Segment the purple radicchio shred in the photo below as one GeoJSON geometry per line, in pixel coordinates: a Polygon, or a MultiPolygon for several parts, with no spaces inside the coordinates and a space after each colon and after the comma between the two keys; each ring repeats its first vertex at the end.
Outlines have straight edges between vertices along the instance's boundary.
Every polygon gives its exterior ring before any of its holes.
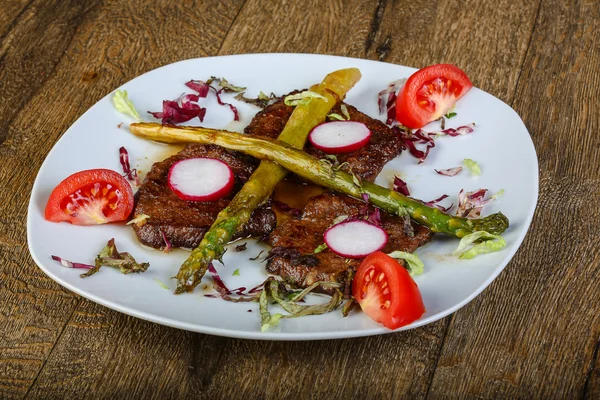
{"type": "Polygon", "coordinates": [[[381,227],[381,214],[379,208],[371,206],[369,203],[369,195],[364,192],[361,196],[365,204],[359,211],[356,215],[350,216],[337,223],[341,223],[362,220],[370,223],[376,226],[381,227]]]}
{"type": "Polygon", "coordinates": [[[405,83],[406,79],[399,79],[401,80],[394,81],[389,84],[387,88],[382,91],[378,93],[378,106],[380,114],[386,113],[386,124],[391,125],[396,121],[396,106],[397,96],[400,90],[405,83]]]}
{"type": "Polygon", "coordinates": [[[185,85],[189,88],[197,92],[198,92],[198,96],[201,98],[206,98],[209,92],[210,86],[210,85],[203,81],[199,80],[191,80],[185,83],[185,85]]]}
{"type": "Polygon", "coordinates": [[[394,176],[393,189],[395,191],[401,194],[406,196],[410,196],[410,193],[407,185],[406,182],[397,176],[394,176]]]}
{"type": "Polygon", "coordinates": [[[455,128],[450,128],[444,129],[440,131],[428,132],[429,135],[441,136],[445,135],[454,137],[469,134],[473,132],[475,127],[475,123],[471,123],[466,125],[455,128]]]}
{"type": "Polygon", "coordinates": [[[159,231],[165,244],[165,246],[163,250],[163,252],[167,253],[171,251],[172,249],[172,245],[170,241],[168,239],[165,233],[160,228],[159,231]]]}
{"type": "Polygon", "coordinates": [[[440,175],[452,177],[457,175],[457,174],[463,170],[462,166],[452,168],[439,170],[435,169],[434,170],[435,172],[440,175]]]}
{"type": "MultiPolygon", "coordinates": [[[[221,92],[237,92],[246,88],[239,88],[230,84],[223,78],[220,79],[212,77],[206,82],[199,80],[191,80],[186,83],[186,86],[197,92],[199,97],[206,98],[210,89],[212,89],[215,93],[218,104],[222,106],[228,106],[234,114],[234,121],[239,121],[239,113],[236,107],[229,103],[223,102],[221,98],[221,92]],[[219,89],[212,85],[213,82],[217,82],[221,88],[219,89]]],[[[203,120],[204,114],[201,119],[201,121],[203,120]]]]}
{"type": "Polygon", "coordinates": [[[475,123],[470,123],[470,124],[458,127],[459,128],[450,128],[439,131],[428,132],[422,129],[418,129],[413,132],[403,127],[397,126],[391,127],[399,136],[404,145],[414,157],[419,158],[419,164],[423,163],[427,157],[430,151],[435,145],[434,138],[437,136],[452,136],[452,137],[464,135],[474,132],[475,123]],[[417,148],[417,145],[426,145],[423,150],[417,148]]]}
{"type": "Polygon", "coordinates": [[[413,156],[419,159],[419,164],[423,163],[432,148],[435,147],[435,143],[431,135],[421,129],[419,129],[412,133],[398,126],[391,127],[398,135],[405,146],[413,156]],[[425,149],[421,150],[417,148],[416,144],[421,145],[425,145],[425,149]]]}
{"type": "Polygon", "coordinates": [[[206,112],[206,108],[203,108],[196,104],[200,96],[192,94],[184,94],[176,100],[167,100],[163,101],[163,108],[162,112],[149,112],[154,118],[161,119],[163,124],[176,124],[186,122],[196,117],[198,117],[201,122],[203,122],[206,112]]]}
{"type": "Polygon", "coordinates": [[[94,266],[89,264],[79,263],[70,261],[65,259],[58,256],[52,255],[51,258],[56,261],[57,261],[64,267],[68,268],[85,269],[90,269],[94,268],[94,266]]]}
{"type": "Polygon", "coordinates": [[[448,207],[444,207],[438,204],[436,204],[447,198],[449,197],[446,193],[438,198],[424,203],[427,205],[431,207],[435,207],[439,209],[444,212],[448,212],[453,206],[454,205],[453,203],[449,206],[448,207]]]}
{"type": "Polygon", "coordinates": [[[220,95],[224,90],[224,88],[222,88],[218,90],[211,86],[211,87],[215,92],[218,103],[223,106],[227,106],[230,108],[234,115],[234,121],[239,121],[239,114],[237,108],[231,104],[222,101],[220,95]]]}
{"type": "Polygon", "coordinates": [[[120,157],[119,157],[122,168],[126,178],[136,186],[140,186],[140,181],[136,168],[132,169],[130,165],[129,157],[128,152],[124,147],[120,147],[119,152],[120,157]]]}
{"type": "Polygon", "coordinates": [[[261,284],[249,290],[245,287],[241,287],[231,290],[229,290],[222,280],[213,264],[211,262],[208,267],[208,271],[214,282],[213,288],[218,292],[219,296],[205,294],[204,297],[219,297],[227,301],[238,302],[245,302],[256,301],[258,298],[258,294],[262,290],[264,283],[261,284]],[[232,295],[236,296],[238,297],[232,297],[232,295]]]}
{"type": "Polygon", "coordinates": [[[488,204],[489,202],[493,201],[493,197],[488,199],[483,200],[487,192],[487,189],[479,189],[475,191],[471,192],[465,192],[461,189],[458,195],[458,202],[457,211],[456,215],[460,217],[469,218],[479,218],[481,214],[484,205],[488,204]]]}
{"type": "Polygon", "coordinates": [[[290,206],[285,203],[280,201],[274,200],[273,203],[274,204],[282,211],[290,214],[295,217],[299,217],[302,213],[303,212],[299,209],[290,207],[290,206]]]}

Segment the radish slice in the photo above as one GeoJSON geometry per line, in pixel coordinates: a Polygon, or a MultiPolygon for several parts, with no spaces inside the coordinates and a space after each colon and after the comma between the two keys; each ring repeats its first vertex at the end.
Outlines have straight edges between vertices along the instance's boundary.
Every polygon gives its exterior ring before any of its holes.
{"type": "Polygon", "coordinates": [[[321,124],[312,129],[308,137],[313,146],[327,153],[331,154],[348,153],[359,149],[363,147],[369,142],[371,135],[371,131],[364,123],[352,121],[335,121],[321,124]]]}
{"type": "Polygon", "coordinates": [[[172,191],[182,200],[197,201],[214,201],[226,196],[231,192],[234,184],[234,176],[230,167],[225,163],[219,160],[210,158],[191,158],[176,162],[171,166],[168,176],[168,184],[172,191]]]}
{"type": "Polygon", "coordinates": [[[388,235],[383,229],[365,221],[359,220],[342,222],[331,227],[324,233],[324,240],[327,245],[334,253],[347,258],[361,258],[381,249],[388,243],[388,235]]]}

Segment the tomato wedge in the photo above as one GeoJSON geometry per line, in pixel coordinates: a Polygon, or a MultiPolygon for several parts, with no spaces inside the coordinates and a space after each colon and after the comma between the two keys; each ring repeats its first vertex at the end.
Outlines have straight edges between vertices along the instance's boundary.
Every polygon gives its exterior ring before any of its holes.
{"type": "Polygon", "coordinates": [[[125,220],[132,213],[134,202],[133,192],[128,181],[117,172],[106,169],[92,169],[78,172],[69,176],[52,190],[45,211],[46,221],[59,222],[65,221],[77,225],[93,225],[125,220]]]}
{"type": "Polygon", "coordinates": [[[367,315],[374,320],[391,329],[395,329],[413,322],[420,318],[424,313],[425,309],[421,295],[417,285],[405,268],[401,266],[398,262],[382,252],[374,252],[365,258],[359,267],[354,277],[352,291],[354,297],[367,315]]]}
{"type": "Polygon", "coordinates": [[[438,64],[421,69],[409,77],[400,91],[397,98],[396,117],[401,124],[412,129],[420,128],[450,112],[457,101],[465,95],[473,86],[466,74],[456,66],[449,64],[438,64]]]}

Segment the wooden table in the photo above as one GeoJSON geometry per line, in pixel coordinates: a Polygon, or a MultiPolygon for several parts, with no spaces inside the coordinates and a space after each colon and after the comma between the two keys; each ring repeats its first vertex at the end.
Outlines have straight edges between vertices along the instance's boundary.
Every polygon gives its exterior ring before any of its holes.
{"type": "Polygon", "coordinates": [[[600,235],[596,218],[600,218],[600,3],[594,0],[398,1],[283,1],[231,0],[195,2],[28,0],[3,0],[0,16],[0,253],[0,398],[197,398],[457,398],[600,398],[600,235]],[[448,61],[463,67],[476,85],[503,100],[520,113],[534,140],[540,163],[540,197],[533,223],[523,245],[501,276],[481,295],[453,315],[419,329],[376,337],[316,342],[264,342],[229,339],[181,331],[132,318],[86,300],[60,287],[35,266],[27,249],[25,222],[30,190],[41,163],[57,139],[85,111],[103,96],[143,72],[186,58],[257,52],[309,52],[365,58],[418,67],[448,61]]]}

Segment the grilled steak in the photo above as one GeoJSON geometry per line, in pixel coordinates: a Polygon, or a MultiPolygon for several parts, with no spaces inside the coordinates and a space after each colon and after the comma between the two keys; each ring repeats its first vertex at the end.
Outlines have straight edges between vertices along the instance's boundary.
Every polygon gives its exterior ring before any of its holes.
{"type": "MultiPolygon", "coordinates": [[[[134,225],[134,230],[141,243],[154,248],[161,248],[165,246],[164,234],[173,247],[194,248],[199,244],[204,234],[211,226],[219,212],[228,205],[231,199],[248,179],[256,166],[258,162],[250,157],[236,153],[230,152],[218,146],[190,144],[181,152],[161,162],[155,163],[147,175],[143,184],[136,194],[134,217],[144,214],[149,216],[141,226],[134,225]],[[208,157],[218,159],[228,164],[233,170],[235,177],[235,184],[234,188],[229,196],[213,202],[186,201],[178,198],[168,187],[167,179],[170,167],[177,161],[193,157],[208,157]]],[[[252,217],[239,236],[254,236],[261,237],[267,234],[275,227],[276,221],[275,213],[270,208],[259,208],[254,212],[252,217]]]]}
{"type": "MultiPolygon", "coordinates": [[[[317,247],[323,244],[323,234],[336,218],[343,215],[350,216],[357,215],[364,206],[362,202],[344,195],[325,193],[309,200],[300,219],[289,219],[278,225],[276,229],[270,234],[270,243],[275,250],[267,263],[267,271],[279,275],[289,283],[301,287],[306,287],[317,281],[335,281],[345,284],[348,276],[348,272],[350,268],[355,270],[362,260],[346,260],[327,249],[317,254],[312,254],[317,247]]],[[[428,228],[412,223],[414,233],[412,237],[405,233],[404,218],[381,211],[381,227],[389,234],[389,241],[382,251],[387,253],[398,250],[409,252],[413,252],[431,239],[432,233],[428,228]]]]}
{"type": "MultiPolygon", "coordinates": [[[[398,136],[387,126],[381,121],[374,119],[359,111],[354,106],[346,105],[351,120],[364,123],[371,130],[372,134],[369,144],[354,152],[337,155],[340,164],[348,163],[342,167],[347,173],[351,171],[359,177],[368,181],[373,181],[380,172],[385,164],[397,156],[401,151],[403,146],[398,136]]],[[[257,114],[252,121],[245,129],[246,133],[254,135],[275,138],[280,134],[293,111],[293,107],[284,105],[283,100],[279,100],[257,114]]],[[[315,157],[321,159],[327,154],[307,143],[305,151],[315,157]]],[[[331,112],[342,116],[341,103],[333,108],[331,112]]]]}

